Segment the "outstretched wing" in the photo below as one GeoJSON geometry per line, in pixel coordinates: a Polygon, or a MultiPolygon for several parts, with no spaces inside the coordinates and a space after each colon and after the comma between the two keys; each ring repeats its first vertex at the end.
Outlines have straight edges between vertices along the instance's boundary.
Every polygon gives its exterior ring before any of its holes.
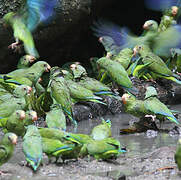
{"type": "Polygon", "coordinates": [[[26,3],[25,7],[23,11],[24,11],[25,23],[28,28],[31,32],[35,30],[39,23],[48,21],[53,15],[54,13],[54,7],[56,6],[57,2],[57,0],[27,0],[26,3]]]}

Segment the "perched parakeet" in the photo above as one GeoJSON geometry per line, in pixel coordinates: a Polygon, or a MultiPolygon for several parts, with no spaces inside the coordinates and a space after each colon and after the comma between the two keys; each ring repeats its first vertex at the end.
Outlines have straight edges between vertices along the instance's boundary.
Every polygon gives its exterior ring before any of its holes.
{"type": "Polygon", "coordinates": [[[142,58],[142,62],[145,64],[150,63],[149,67],[148,65],[149,70],[153,73],[158,77],[163,78],[174,81],[175,82],[179,84],[181,84],[181,81],[177,80],[176,77],[179,77],[171,71],[160,57],[154,54],[147,46],[143,45],[136,45],[134,49],[134,54],[135,54],[139,53],[142,58]]]}
{"type": "Polygon", "coordinates": [[[15,91],[17,90],[18,91],[16,96],[11,97],[10,100],[4,102],[0,104],[0,117],[4,117],[3,118],[10,116],[15,110],[23,110],[21,109],[25,110],[27,106],[26,101],[26,96],[28,96],[32,89],[33,88],[31,88],[27,86],[21,86],[20,88],[16,88],[15,91]]]}
{"type": "Polygon", "coordinates": [[[54,104],[51,106],[51,110],[46,114],[46,120],[45,118],[46,123],[49,128],[56,128],[64,130],[66,130],[66,118],[60,104],[54,104]]]}
{"type": "Polygon", "coordinates": [[[178,142],[175,154],[174,156],[175,162],[176,163],[179,170],[180,172],[181,168],[181,139],[179,139],[178,142]]]}
{"type": "Polygon", "coordinates": [[[12,132],[18,135],[19,136],[25,135],[24,134],[26,130],[24,126],[25,112],[22,110],[18,110],[13,113],[12,114],[9,118],[8,116],[5,126],[5,127],[8,132],[12,132]]]}
{"type": "Polygon", "coordinates": [[[107,75],[115,82],[123,88],[130,92],[134,94],[135,93],[137,92],[137,89],[133,87],[131,80],[130,80],[126,71],[124,68],[119,62],[113,61],[105,57],[101,58],[97,61],[98,66],[106,71],[107,75]]]}
{"type": "MultiPolygon", "coordinates": [[[[16,134],[12,133],[6,133],[3,137],[0,142],[0,166],[7,162],[11,157],[12,156],[14,151],[14,147],[17,143],[17,138],[16,134]]],[[[0,170],[0,174],[2,173],[0,170]]]]}
{"type": "Polygon", "coordinates": [[[60,104],[63,110],[67,115],[72,122],[73,122],[75,126],[77,126],[77,122],[73,119],[72,106],[73,103],[72,103],[70,95],[70,91],[68,87],[67,82],[62,76],[63,75],[58,75],[60,74],[59,67],[57,73],[57,67],[51,69],[50,81],[48,87],[49,90],[51,95],[52,99],[54,99],[55,103],[56,103],[60,104]]]}
{"type": "Polygon", "coordinates": [[[161,121],[164,121],[162,120],[166,119],[177,124],[179,124],[178,120],[174,116],[171,111],[171,110],[168,109],[166,105],[161,102],[157,97],[157,93],[155,88],[151,86],[152,87],[148,86],[147,89],[145,98],[144,103],[144,105],[146,109],[148,112],[148,114],[152,114],[157,116],[155,117],[161,121]]]}
{"type": "Polygon", "coordinates": [[[64,139],[65,133],[66,132],[59,129],[51,128],[39,128],[39,132],[41,136],[41,137],[51,139],[55,139],[61,141],[65,140],[64,139]]]}
{"type": "Polygon", "coordinates": [[[101,101],[102,99],[102,98],[95,95],[94,94],[91,90],[88,89],[76,82],[71,80],[67,80],[66,82],[70,93],[71,98],[72,98],[79,102],[80,101],[89,101],[99,103],[106,105],[106,104],[101,101]]]}
{"type": "Polygon", "coordinates": [[[140,117],[144,117],[147,113],[147,111],[144,106],[144,101],[136,99],[137,98],[133,96],[128,94],[123,94],[122,99],[122,101],[124,105],[124,110],[125,112],[133,115],[140,118],[140,117]]]}
{"type": "Polygon", "coordinates": [[[19,85],[21,86],[17,86],[12,93],[8,92],[5,94],[0,96],[0,103],[6,102],[14,98],[21,98],[25,96],[26,95],[30,94],[32,90],[32,88],[28,86],[24,85],[19,85]]]}
{"type": "Polygon", "coordinates": [[[112,158],[116,159],[121,153],[126,152],[125,148],[122,149],[119,141],[113,138],[106,138],[108,139],[98,140],[100,141],[96,140],[92,141],[89,143],[88,143],[86,147],[87,149],[88,154],[92,156],[97,160],[101,159],[103,160],[112,159],[112,158]]]}
{"type": "Polygon", "coordinates": [[[102,123],[96,126],[92,129],[90,137],[91,135],[92,139],[97,140],[101,140],[105,139],[109,137],[111,137],[111,121],[109,119],[105,121],[106,120],[102,119],[102,123]]]}
{"type": "Polygon", "coordinates": [[[97,80],[93,78],[91,78],[87,76],[87,77],[82,78],[78,83],[79,84],[87,89],[91,90],[95,95],[112,95],[114,94],[109,87],[97,80]]]}
{"type": "Polygon", "coordinates": [[[23,150],[26,160],[31,167],[32,167],[35,172],[41,163],[42,161],[43,150],[42,145],[42,139],[40,135],[39,131],[37,127],[33,125],[29,125],[28,127],[27,125],[27,130],[25,136],[23,138],[23,150]]]}
{"type": "Polygon", "coordinates": [[[25,5],[23,2],[23,4],[19,11],[15,12],[10,12],[4,15],[3,18],[3,22],[5,27],[7,26],[11,26],[13,30],[14,34],[14,39],[15,37],[16,42],[10,45],[9,47],[13,49],[17,48],[17,47],[21,40],[23,43],[26,54],[33,56],[38,59],[39,55],[35,47],[34,41],[31,33],[34,31],[39,24],[48,20],[53,14],[53,9],[55,6],[57,1],[53,0],[50,1],[46,0],[26,0],[25,5]]]}
{"type": "Polygon", "coordinates": [[[56,161],[54,162],[57,162],[59,158],[60,157],[65,153],[67,153],[71,151],[71,153],[73,148],[68,145],[64,143],[59,140],[47,138],[45,138],[43,136],[42,141],[43,152],[48,156],[50,162],[51,157],[56,157],[56,161]]]}
{"type": "Polygon", "coordinates": [[[17,68],[20,69],[25,69],[29,67],[31,63],[32,63],[36,60],[35,59],[33,56],[29,55],[25,55],[21,57],[18,62],[17,68]]]}
{"type": "Polygon", "coordinates": [[[72,72],[74,79],[80,79],[82,77],[87,76],[87,72],[85,68],[81,65],[80,64],[79,62],[75,62],[75,63],[70,65],[70,69],[72,72]]]}
{"type": "Polygon", "coordinates": [[[116,61],[120,63],[125,69],[127,69],[131,61],[133,54],[133,50],[129,48],[125,48],[121,50],[118,54],[119,55],[117,55],[112,58],[111,59],[116,61]]]}
{"type": "Polygon", "coordinates": [[[11,72],[6,75],[9,79],[7,82],[11,81],[12,80],[10,79],[15,80],[22,84],[28,85],[25,80],[29,80],[28,83],[29,83],[30,80],[31,82],[31,83],[35,85],[44,72],[49,72],[49,71],[51,68],[49,64],[47,62],[43,61],[39,61],[35,63],[30,67],[26,69],[18,69],[11,72]]]}

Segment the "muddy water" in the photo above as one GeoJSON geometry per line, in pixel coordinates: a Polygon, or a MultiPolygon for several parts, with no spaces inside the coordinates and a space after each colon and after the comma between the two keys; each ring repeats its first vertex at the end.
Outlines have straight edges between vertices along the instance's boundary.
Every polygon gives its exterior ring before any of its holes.
{"type": "MultiPolygon", "coordinates": [[[[106,119],[111,119],[112,123],[112,133],[113,137],[119,139],[122,145],[127,147],[128,152],[117,159],[116,163],[104,162],[98,162],[94,160],[89,161],[85,158],[76,162],[71,161],[63,165],[59,165],[51,164],[47,165],[47,159],[48,158],[44,157],[45,166],[40,167],[37,173],[33,173],[31,169],[25,166],[23,166],[24,156],[22,152],[22,144],[20,138],[14,155],[8,163],[4,164],[1,168],[1,170],[9,171],[7,175],[0,176],[0,179],[69,179],[126,179],[147,179],[181,179],[178,175],[178,171],[174,162],[174,155],[178,136],[166,133],[159,133],[155,132],[145,133],[139,133],[127,135],[119,135],[120,128],[126,128],[129,126],[129,122],[133,117],[129,115],[123,113],[118,115],[113,116],[109,115],[104,117],[106,119]],[[172,168],[161,171],[157,170],[167,166],[172,167],[172,168]]],[[[102,121],[99,119],[92,119],[79,122],[78,126],[77,133],[82,133],[89,134],[92,128],[102,121]]],[[[175,126],[173,125],[175,124],[165,123],[165,127],[171,128],[175,126]]],[[[181,111],[181,105],[172,107],[172,109],[179,110],[181,111]]],[[[68,131],[73,131],[73,127],[68,127],[68,131]]]]}

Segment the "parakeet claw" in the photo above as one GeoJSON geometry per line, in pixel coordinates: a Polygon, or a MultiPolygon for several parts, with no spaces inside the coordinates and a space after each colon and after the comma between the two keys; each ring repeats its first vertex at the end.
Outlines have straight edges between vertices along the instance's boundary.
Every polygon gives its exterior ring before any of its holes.
{"type": "Polygon", "coordinates": [[[19,42],[14,42],[16,43],[13,43],[7,47],[10,49],[13,49],[15,53],[16,52],[22,53],[21,52],[21,44],[20,46],[19,42]]]}
{"type": "Polygon", "coordinates": [[[151,117],[153,122],[155,122],[156,116],[157,115],[145,115],[145,117],[151,117]]]}
{"type": "Polygon", "coordinates": [[[157,82],[152,79],[148,79],[145,81],[150,82],[156,83],[157,82]]]}

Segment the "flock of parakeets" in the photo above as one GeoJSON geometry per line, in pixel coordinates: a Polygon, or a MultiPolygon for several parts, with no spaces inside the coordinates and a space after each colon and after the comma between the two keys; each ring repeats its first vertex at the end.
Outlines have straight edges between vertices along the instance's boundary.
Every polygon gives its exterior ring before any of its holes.
{"type": "MultiPolygon", "coordinates": [[[[73,105],[78,102],[88,101],[102,104],[106,106],[102,95],[106,95],[123,102],[124,108],[126,112],[138,117],[152,117],[153,121],[157,119],[162,123],[166,120],[181,125],[171,110],[157,98],[157,92],[155,88],[151,86],[146,87],[146,94],[144,100],[137,99],[134,95],[138,93],[137,88],[133,86],[130,76],[134,76],[140,79],[155,81],[160,78],[164,78],[175,82],[181,84],[179,73],[181,73],[181,26],[178,22],[181,15],[181,2],[178,0],[145,0],[148,7],[164,12],[160,24],[153,20],[147,20],[143,26],[144,30],[142,35],[137,37],[129,32],[127,28],[122,28],[109,22],[102,20],[95,22],[92,28],[107,52],[106,56],[99,58],[91,58],[90,61],[92,68],[92,77],[89,77],[85,68],[77,62],[69,63],[64,64],[61,68],[57,66],[51,68],[47,62],[43,61],[38,61],[31,65],[39,56],[33,40],[32,33],[38,25],[48,21],[53,15],[56,4],[56,0],[26,0],[26,2],[18,12],[11,12],[5,15],[2,20],[5,27],[11,26],[13,30],[16,42],[9,46],[11,49],[19,50],[22,41],[26,54],[18,62],[17,69],[9,73],[0,75],[0,127],[5,134],[0,143],[0,165],[8,161],[12,155],[16,144],[18,135],[23,138],[23,143],[22,148],[27,162],[35,172],[42,163],[42,156],[44,152],[47,155],[50,162],[54,156],[56,164],[60,157],[63,162],[68,159],[76,159],[91,156],[98,160],[116,159],[121,153],[126,152],[126,148],[120,146],[120,142],[111,136],[111,121],[102,119],[102,123],[93,128],[90,135],[66,132],[67,117],[72,122],[76,131],[77,123],[73,116],[73,105]],[[43,117],[47,127],[37,127],[35,123],[39,117],[43,117]],[[126,91],[121,97],[111,89],[113,87],[120,88],[126,91]]],[[[178,165],[179,170],[181,170],[181,142],[180,139],[175,156],[175,160],[178,165]]]]}

